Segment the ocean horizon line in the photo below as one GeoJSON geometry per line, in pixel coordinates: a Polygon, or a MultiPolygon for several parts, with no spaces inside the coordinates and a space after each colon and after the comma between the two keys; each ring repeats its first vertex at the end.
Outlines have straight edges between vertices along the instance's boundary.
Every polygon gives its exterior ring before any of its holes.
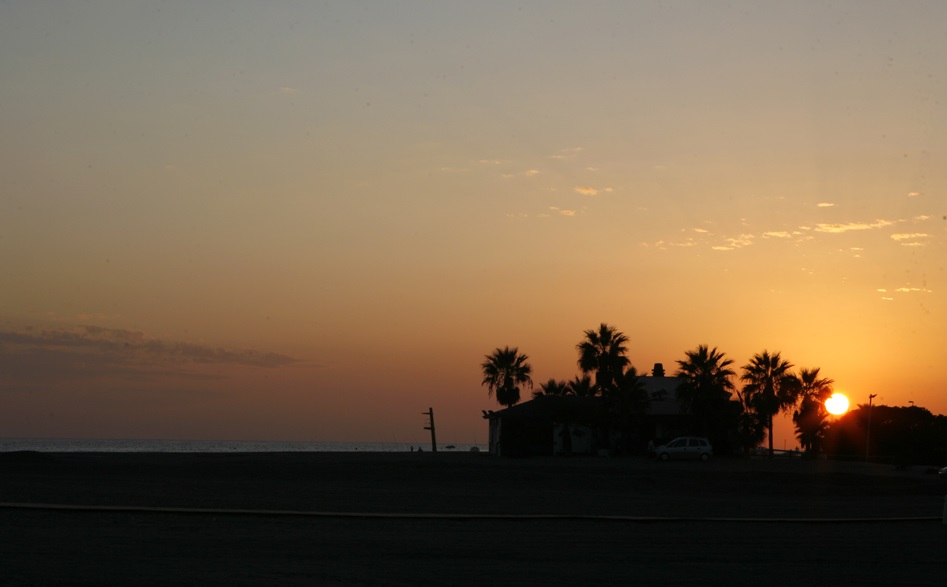
{"type": "MultiPolygon", "coordinates": [[[[195,440],[173,439],[105,439],[75,438],[0,438],[0,453],[25,451],[44,452],[154,452],[181,453],[298,452],[409,452],[418,450],[431,451],[431,443],[383,441],[299,441],[273,440],[195,440]]],[[[438,443],[437,450],[462,452],[476,449],[482,451],[488,450],[486,445],[470,443],[438,443]]]]}

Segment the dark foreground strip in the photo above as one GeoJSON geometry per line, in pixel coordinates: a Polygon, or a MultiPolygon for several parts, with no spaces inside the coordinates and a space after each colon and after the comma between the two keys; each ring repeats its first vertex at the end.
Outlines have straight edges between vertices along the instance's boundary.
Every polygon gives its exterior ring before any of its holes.
{"type": "Polygon", "coordinates": [[[942,517],[847,518],[741,518],[719,517],[663,517],[606,515],[538,514],[454,514],[430,513],[323,512],[292,510],[219,509],[197,508],[126,506],[57,504],[0,502],[0,508],[76,512],[178,514],[193,515],[254,516],[284,516],[327,518],[425,520],[496,520],[511,521],[566,520],[605,521],[644,523],[679,522],[773,523],[879,523],[902,522],[940,522],[942,517]]]}

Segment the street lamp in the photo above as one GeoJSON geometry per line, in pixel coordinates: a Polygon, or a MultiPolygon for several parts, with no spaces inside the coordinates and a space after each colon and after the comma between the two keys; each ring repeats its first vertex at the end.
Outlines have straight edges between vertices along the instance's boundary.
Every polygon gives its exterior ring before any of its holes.
{"type": "Polygon", "coordinates": [[[872,401],[878,394],[870,394],[869,399],[868,416],[866,438],[866,461],[869,461],[870,447],[871,418],[872,405],[872,401]]]}

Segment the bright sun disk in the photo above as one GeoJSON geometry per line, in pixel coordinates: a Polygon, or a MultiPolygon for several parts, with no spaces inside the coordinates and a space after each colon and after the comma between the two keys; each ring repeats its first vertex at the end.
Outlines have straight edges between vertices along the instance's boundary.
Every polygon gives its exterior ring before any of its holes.
{"type": "Polygon", "coordinates": [[[827,411],[833,415],[840,415],[845,413],[849,407],[849,400],[845,395],[838,393],[834,393],[832,396],[825,400],[824,404],[827,411]]]}

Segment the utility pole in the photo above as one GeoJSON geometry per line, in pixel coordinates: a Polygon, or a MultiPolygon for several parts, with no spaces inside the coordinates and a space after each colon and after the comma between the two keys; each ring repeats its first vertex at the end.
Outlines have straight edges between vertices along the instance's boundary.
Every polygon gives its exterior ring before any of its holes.
{"type": "Polygon", "coordinates": [[[431,434],[432,450],[433,454],[437,452],[436,436],[435,429],[435,425],[433,408],[429,408],[428,412],[423,412],[422,415],[428,416],[429,420],[429,425],[423,428],[427,430],[430,430],[431,434]]]}
{"type": "Polygon", "coordinates": [[[870,394],[869,396],[868,417],[867,422],[866,445],[866,461],[868,461],[870,457],[870,441],[871,423],[872,401],[878,394],[870,394]]]}

